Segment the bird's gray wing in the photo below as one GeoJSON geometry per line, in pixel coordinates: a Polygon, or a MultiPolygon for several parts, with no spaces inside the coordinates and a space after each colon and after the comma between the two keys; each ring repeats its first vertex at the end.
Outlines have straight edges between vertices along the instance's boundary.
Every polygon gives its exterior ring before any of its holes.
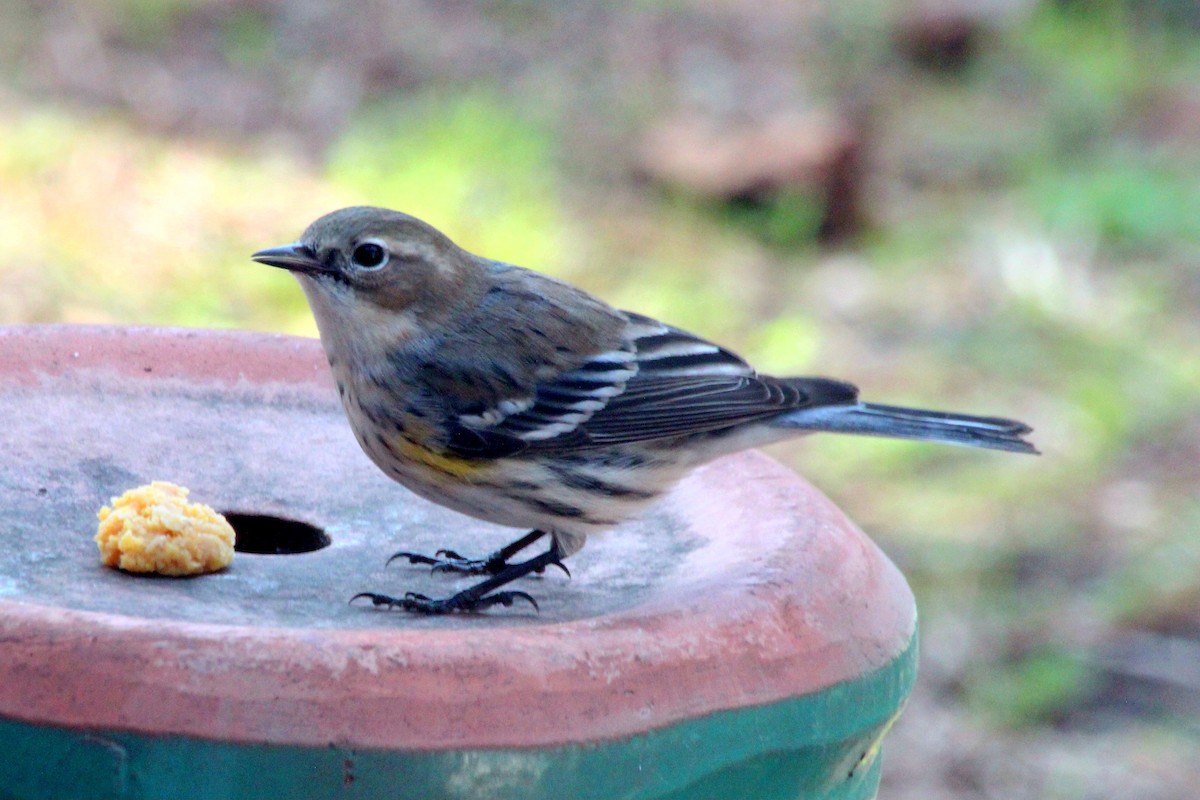
{"type": "Polygon", "coordinates": [[[509,403],[502,415],[497,408],[464,420],[466,429],[488,437],[504,437],[512,453],[520,449],[556,450],[598,447],[714,431],[818,403],[854,402],[856,391],[851,385],[826,379],[779,379],[758,375],[748,363],[731,352],[690,333],[626,311],[628,324],[622,346],[591,355],[580,365],[544,379],[518,404],[509,403]]]}

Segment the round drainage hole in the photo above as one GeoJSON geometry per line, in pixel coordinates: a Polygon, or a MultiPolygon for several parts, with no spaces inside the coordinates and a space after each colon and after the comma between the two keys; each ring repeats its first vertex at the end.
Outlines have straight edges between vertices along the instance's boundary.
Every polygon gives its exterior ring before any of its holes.
{"type": "Polygon", "coordinates": [[[234,548],[236,552],[275,555],[297,554],[315,551],[327,547],[332,541],[322,529],[303,522],[267,515],[233,512],[223,514],[236,533],[234,548]]]}

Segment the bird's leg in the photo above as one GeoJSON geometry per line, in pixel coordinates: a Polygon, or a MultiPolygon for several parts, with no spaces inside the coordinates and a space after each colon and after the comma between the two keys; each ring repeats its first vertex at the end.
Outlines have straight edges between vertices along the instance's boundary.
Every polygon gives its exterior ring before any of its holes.
{"type": "Polygon", "coordinates": [[[495,605],[510,606],[517,600],[528,601],[537,611],[538,605],[533,596],[521,591],[492,591],[533,572],[542,572],[549,565],[561,566],[562,555],[557,542],[552,542],[550,549],[545,553],[523,562],[507,565],[493,576],[452,596],[442,599],[435,599],[413,592],[408,592],[402,597],[366,592],[360,593],[351,598],[351,602],[360,598],[369,599],[374,606],[427,614],[436,614],[478,611],[495,605]]]}
{"type": "MultiPolygon", "coordinates": [[[[545,531],[533,530],[528,534],[481,559],[471,559],[463,556],[452,550],[442,549],[431,556],[405,551],[397,552],[388,559],[388,564],[397,559],[407,558],[410,564],[431,564],[433,572],[447,572],[474,575],[498,575],[509,566],[508,561],[514,555],[545,536],[545,531]]],[[[570,576],[569,572],[562,563],[555,564],[570,576]]],[[[545,565],[533,571],[540,573],[544,571],[545,565]]]]}

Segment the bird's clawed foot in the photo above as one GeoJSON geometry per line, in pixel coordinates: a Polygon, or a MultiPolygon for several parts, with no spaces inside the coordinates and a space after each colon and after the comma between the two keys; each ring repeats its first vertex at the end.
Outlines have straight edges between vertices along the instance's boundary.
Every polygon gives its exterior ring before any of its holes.
{"type": "Polygon", "coordinates": [[[508,565],[505,561],[496,557],[497,553],[482,559],[469,559],[452,550],[440,549],[432,556],[406,551],[397,552],[389,558],[387,564],[399,559],[406,558],[410,564],[421,564],[430,565],[433,573],[442,572],[472,575],[496,575],[508,565]]]}
{"type": "Polygon", "coordinates": [[[434,599],[419,593],[409,592],[399,598],[382,594],[366,592],[360,593],[351,598],[351,603],[361,598],[369,599],[375,607],[382,607],[432,615],[456,612],[476,612],[496,605],[510,607],[518,600],[524,600],[531,604],[536,611],[540,609],[535,599],[529,594],[519,591],[506,591],[480,595],[469,589],[445,599],[434,599]]]}
{"type": "MultiPolygon", "coordinates": [[[[399,559],[407,559],[410,564],[430,565],[434,573],[440,572],[471,575],[498,575],[511,566],[508,559],[545,535],[542,531],[535,530],[520,539],[481,559],[470,559],[450,549],[440,549],[432,556],[406,551],[397,552],[388,559],[387,564],[399,559]]],[[[537,574],[543,574],[546,566],[556,566],[570,578],[570,572],[560,559],[542,565],[532,570],[537,574]]]]}
{"type": "Polygon", "coordinates": [[[547,551],[526,561],[511,564],[507,559],[547,534],[536,530],[482,560],[467,559],[452,551],[440,550],[432,557],[403,551],[394,555],[389,561],[404,558],[415,564],[431,564],[435,572],[440,571],[490,575],[486,579],[448,598],[438,600],[412,591],[400,597],[370,592],[360,593],[351,598],[351,603],[360,598],[369,599],[374,606],[426,614],[442,614],[454,612],[476,612],[497,605],[509,607],[519,600],[528,602],[536,610],[540,610],[537,601],[525,591],[494,591],[530,573],[543,573],[548,566],[557,566],[570,576],[569,572],[562,562],[562,551],[555,540],[547,551]]]}

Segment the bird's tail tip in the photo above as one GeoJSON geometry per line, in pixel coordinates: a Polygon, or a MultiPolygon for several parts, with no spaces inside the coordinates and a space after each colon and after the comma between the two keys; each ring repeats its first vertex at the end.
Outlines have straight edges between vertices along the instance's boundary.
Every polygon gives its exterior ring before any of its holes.
{"type": "Polygon", "coordinates": [[[1004,418],[979,416],[869,403],[858,403],[803,409],[778,420],[781,425],[802,429],[909,439],[1038,455],[1041,451],[1024,438],[1033,431],[1031,427],[1019,421],[1004,418]]]}

